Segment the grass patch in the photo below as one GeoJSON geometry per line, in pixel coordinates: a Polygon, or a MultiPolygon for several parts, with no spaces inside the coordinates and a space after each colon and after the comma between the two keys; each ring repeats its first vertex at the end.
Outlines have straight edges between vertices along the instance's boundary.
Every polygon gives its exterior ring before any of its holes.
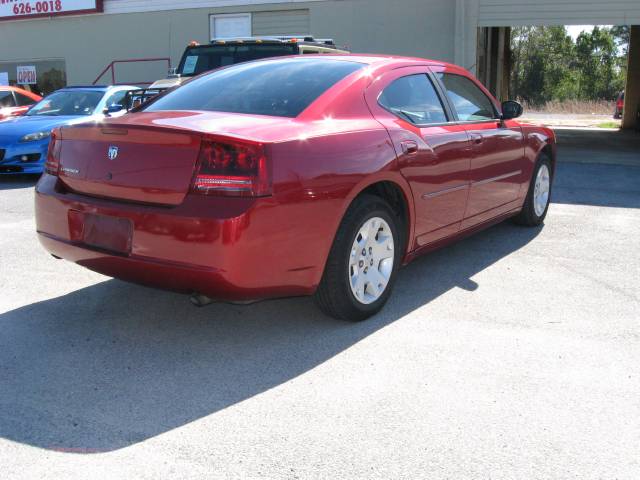
{"type": "Polygon", "coordinates": [[[611,121],[609,122],[604,122],[597,125],[598,128],[609,129],[619,129],[620,127],[620,123],[618,122],[611,121]]]}
{"type": "Polygon", "coordinates": [[[597,115],[612,114],[615,107],[615,101],[599,100],[588,101],[576,100],[554,101],[550,101],[543,104],[531,104],[521,99],[520,100],[526,111],[542,112],[554,114],[569,114],[592,115],[597,115]]]}

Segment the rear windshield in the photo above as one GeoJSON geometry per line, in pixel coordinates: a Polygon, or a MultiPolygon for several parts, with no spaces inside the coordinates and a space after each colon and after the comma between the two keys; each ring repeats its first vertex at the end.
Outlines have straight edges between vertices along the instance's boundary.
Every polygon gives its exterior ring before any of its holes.
{"type": "Polygon", "coordinates": [[[193,76],[221,67],[243,62],[262,59],[271,57],[293,55],[298,53],[298,48],[296,44],[251,44],[249,45],[216,45],[208,47],[200,47],[188,49],[181,60],[177,73],[186,76],[193,76]]]}
{"type": "Polygon", "coordinates": [[[336,83],[365,65],[356,62],[317,58],[301,57],[296,59],[286,59],[242,64],[219,70],[193,80],[150,103],[144,111],[189,110],[214,111],[287,117],[296,117],[322,94],[336,83]]]}

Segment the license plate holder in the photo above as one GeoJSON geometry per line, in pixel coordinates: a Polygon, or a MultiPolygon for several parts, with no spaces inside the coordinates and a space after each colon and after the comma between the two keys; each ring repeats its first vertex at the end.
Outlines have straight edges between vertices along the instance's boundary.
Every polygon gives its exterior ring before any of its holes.
{"type": "Polygon", "coordinates": [[[87,245],[95,248],[128,255],[131,251],[133,226],[131,220],[124,218],[108,216],[96,214],[84,214],[82,233],[82,242],[87,245]]]}

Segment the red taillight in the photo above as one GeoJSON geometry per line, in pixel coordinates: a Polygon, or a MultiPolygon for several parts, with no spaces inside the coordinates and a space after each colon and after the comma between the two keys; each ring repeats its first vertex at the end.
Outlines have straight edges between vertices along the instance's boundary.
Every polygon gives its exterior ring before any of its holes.
{"type": "Polygon", "coordinates": [[[271,194],[271,176],[268,162],[263,145],[259,143],[231,140],[218,140],[206,139],[202,141],[197,165],[191,189],[195,193],[210,195],[259,196],[266,196],[271,194]]]}
{"type": "Polygon", "coordinates": [[[45,171],[49,174],[57,176],[59,171],[60,163],[60,152],[61,148],[60,133],[60,128],[56,128],[51,132],[50,139],[45,166],[45,171]]]}

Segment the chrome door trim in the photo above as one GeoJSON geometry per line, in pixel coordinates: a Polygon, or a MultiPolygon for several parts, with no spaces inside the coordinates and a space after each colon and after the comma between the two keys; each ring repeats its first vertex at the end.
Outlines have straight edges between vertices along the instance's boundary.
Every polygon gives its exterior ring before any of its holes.
{"type": "Polygon", "coordinates": [[[498,176],[470,183],[472,187],[479,186],[495,182],[516,176],[522,174],[522,170],[512,172],[508,173],[498,176]]]}
{"type": "Polygon", "coordinates": [[[465,185],[461,185],[453,187],[448,188],[434,192],[425,194],[421,197],[424,199],[429,199],[433,198],[450,193],[452,193],[468,188],[468,184],[463,184],[465,185]]]}

